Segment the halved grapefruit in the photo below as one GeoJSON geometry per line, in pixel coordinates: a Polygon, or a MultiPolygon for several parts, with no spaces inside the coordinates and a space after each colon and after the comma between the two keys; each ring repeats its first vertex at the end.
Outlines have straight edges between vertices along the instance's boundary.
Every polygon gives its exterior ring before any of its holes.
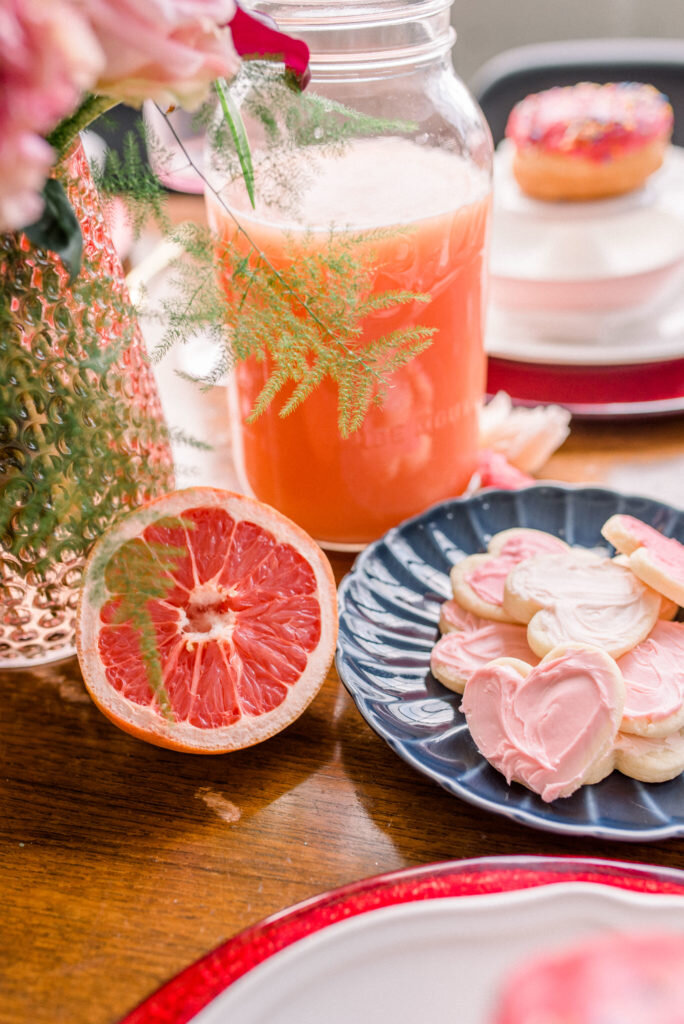
{"type": "Polygon", "coordinates": [[[219,753],[250,746],[276,733],[298,717],[320,689],[333,658],[337,632],[336,586],[328,559],[308,534],[274,509],[246,496],[204,487],[170,493],[129,513],[96,542],[86,565],[77,621],[78,655],[85,684],[95,703],[115,724],[132,734],[160,746],[201,753],[219,753]]]}

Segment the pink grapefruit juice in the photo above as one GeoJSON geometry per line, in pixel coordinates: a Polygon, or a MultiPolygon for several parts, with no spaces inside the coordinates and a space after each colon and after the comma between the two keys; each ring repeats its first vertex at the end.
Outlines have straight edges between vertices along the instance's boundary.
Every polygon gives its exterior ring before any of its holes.
{"type": "MultiPolygon", "coordinates": [[[[331,546],[360,547],[403,519],[437,501],[463,492],[476,466],[477,419],[485,382],[483,325],[487,238],[490,209],[489,184],[456,156],[433,150],[426,153],[409,141],[388,139],[357,143],[348,165],[318,179],[322,208],[328,210],[331,196],[350,199],[345,230],[361,246],[371,246],[374,255],[372,293],[400,290],[430,294],[430,303],[412,302],[368,315],[362,323],[362,335],[352,343],[363,346],[395,330],[419,326],[436,329],[430,347],[392,375],[380,406],[371,406],[361,427],[345,439],[338,434],[337,386],[327,380],[288,417],[278,417],[279,399],[252,423],[245,422],[269,374],[268,362],[251,359],[236,366],[231,383],[236,465],[245,489],[295,520],[318,540],[331,546]],[[358,192],[379,169],[387,180],[387,201],[383,207],[384,224],[377,224],[378,212],[359,211],[358,192]],[[382,160],[388,143],[400,143],[390,164],[382,160]],[[365,242],[362,233],[395,227],[365,242]],[[354,167],[360,153],[366,165],[354,167]]],[[[278,268],[301,252],[328,245],[331,220],[315,209],[315,196],[300,225],[237,215],[254,242],[278,268]],[[325,224],[325,230],[312,231],[311,224],[325,224]]],[[[234,222],[213,202],[209,213],[215,229],[234,236],[234,222]]]]}

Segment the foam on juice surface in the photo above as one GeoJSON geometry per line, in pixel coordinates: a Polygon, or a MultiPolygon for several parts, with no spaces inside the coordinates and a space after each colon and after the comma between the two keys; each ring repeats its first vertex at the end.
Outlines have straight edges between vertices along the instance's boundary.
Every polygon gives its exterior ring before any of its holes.
{"type": "Polygon", "coordinates": [[[337,230],[374,228],[415,222],[464,207],[483,199],[490,189],[489,177],[458,154],[434,147],[422,146],[408,139],[389,137],[349,142],[341,152],[333,153],[303,148],[283,159],[292,161],[292,189],[283,193],[284,204],[264,202],[263,196],[269,193],[269,167],[255,169],[256,211],[248,207],[243,182],[233,182],[223,188],[220,196],[226,204],[251,220],[265,221],[286,230],[328,231],[333,225],[337,230]]]}

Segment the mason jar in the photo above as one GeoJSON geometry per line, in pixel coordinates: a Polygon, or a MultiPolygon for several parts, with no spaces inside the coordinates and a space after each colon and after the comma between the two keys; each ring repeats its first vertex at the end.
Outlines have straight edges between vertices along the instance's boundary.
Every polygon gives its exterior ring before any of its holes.
{"type": "Polygon", "coordinates": [[[284,512],[330,549],[358,549],[406,517],[464,490],[476,466],[479,409],[486,384],[483,339],[490,212],[492,143],[483,115],[453,68],[450,0],[349,0],[341,5],[309,0],[260,0],[255,9],[275,20],[280,30],[305,41],[311,50],[311,83],[301,96],[282,84],[282,75],[265,63],[249,64],[230,89],[250,144],[253,175],[213,134],[207,204],[229,300],[235,361],[230,378],[230,410],[236,467],[244,490],[284,512]]]}

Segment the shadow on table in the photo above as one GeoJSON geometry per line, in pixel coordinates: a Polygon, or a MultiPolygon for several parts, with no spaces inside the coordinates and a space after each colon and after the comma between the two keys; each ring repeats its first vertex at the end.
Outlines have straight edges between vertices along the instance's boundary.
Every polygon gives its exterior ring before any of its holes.
{"type": "Polygon", "coordinates": [[[177,838],[201,836],[203,827],[221,826],[227,834],[236,823],[255,815],[304,782],[331,758],[334,743],[331,723],[315,704],[283,733],[257,746],[224,755],[207,756],[179,753],[153,746],[127,735],[108,721],[97,709],[84,689],[76,658],[49,667],[0,673],[0,774],[5,782],[0,793],[0,828],[27,842],[46,842],[96,850],[129,845],[132,838],[140,849],[148,843],[157,850],[177,838]]]}

